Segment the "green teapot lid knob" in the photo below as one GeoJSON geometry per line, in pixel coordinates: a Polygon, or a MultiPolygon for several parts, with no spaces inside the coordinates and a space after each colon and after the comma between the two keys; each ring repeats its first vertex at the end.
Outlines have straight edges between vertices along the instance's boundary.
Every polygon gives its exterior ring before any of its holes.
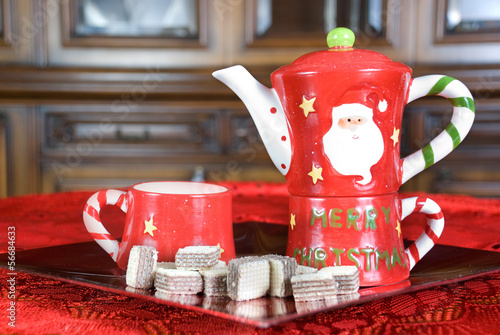
{"type": "Polygon", "coordinates": [[[327,43],[329,48],[336,47],[345,47],[350,48],[354,45],[355,37],[354,33],[350,29],[342,27],[338,27],[330,31],[327,36],[327,43]]]}

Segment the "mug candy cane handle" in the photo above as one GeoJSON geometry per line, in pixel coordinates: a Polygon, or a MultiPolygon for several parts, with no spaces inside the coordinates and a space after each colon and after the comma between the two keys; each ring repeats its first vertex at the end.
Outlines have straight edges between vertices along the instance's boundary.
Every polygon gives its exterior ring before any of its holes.
{"type": "Polygon", "coordinates": [[[415,242],[406,249],[406,254],[409,260],[409,270],[411,270],[420,259],[434,246],[441,235],[444,227],[444,218],[441,209],[438,204],[429,198],[421,197],[413,197],[409,198],[401,199],[402,216],[401,217],[402,220],[412,213],[423,213],[427,218],[427,224],[423,233],[419,236],[415,242]]]}
{"type": "Polygon", "coordinates": [[[100,191],[92,195],[86,203],[83,213],[83,217],[86,228],[90,234],[94,239],[112,258],[116,263],[119,247],[119,242],[113,237],[110,234],[103,225],[100,218],[100,211],[103,206],[108,205],[117,205],[122,211],[126,213],[128,208],[126,198],[126,192],[115,190],[106,190],[104,191],[100,191]]]}
{"type": "Polygon", "coordinates": [[[421,97],[434,95],[441,96],[448,99],[453,106],[453,113],[451,121],[442,132],[427,145],[423,148],[403,159],[403,165],[402,184],[417,174],[440,160],[450,153],[464,138],[468,133],[473,123],[475,115],[474,101],[470,92],[463,83],[451,77],[440,75],[430,75],[413,79],[409,92],[408,103],[421,97]]]}

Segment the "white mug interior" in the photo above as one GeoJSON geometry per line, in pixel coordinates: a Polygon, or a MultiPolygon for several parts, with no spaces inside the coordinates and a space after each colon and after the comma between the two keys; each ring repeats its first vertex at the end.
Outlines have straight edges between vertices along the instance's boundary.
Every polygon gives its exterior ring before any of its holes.
{"type": "Polygon", "coordinates": [[[211,184],[196,182],[168,181],[160,181],[156,182],[147,182],[134,185],[133,188],[140,191],[152,193],[165,194],[186,194],[201,195],[222,193],[227,191],[228,189],[222,186],[211,184]]]}

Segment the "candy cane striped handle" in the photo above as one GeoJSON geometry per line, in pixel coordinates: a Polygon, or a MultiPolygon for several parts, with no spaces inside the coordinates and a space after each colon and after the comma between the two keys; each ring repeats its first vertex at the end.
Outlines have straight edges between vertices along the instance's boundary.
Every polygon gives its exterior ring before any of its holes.
{"type": "Polygon", "coordinates": [[[419,236],[415,242],[406,249],[406,254],[409,260],[409,269],[411,270],[420,259],[434,246],[441,235],[444,227],[444,218],[440,207],[431,199],[423,197],[412,197],[410,198],[402,199],[402,220],[409,215],[413,213],[422,213],[426,215],[427,219],[427,224],[423,233],[419,236]]]}
{"type": "Polygon", "coordinates": [[[90,234],[94,239],[112,258],[115,262],[117,259],[119,247],[119,243],[106,229],[103,225],[100,218],[100,211],[103,206],[108,205],[117,205],[122,211],[126,213],[128,208],[126,198],[126,192],[109,189],[111,190],[100,191],[94,194],[88,199],[83,212],[83,217],[86,228],[90,234]]]}
{"type": "Polygon", "coordinates": [[[427,145],[423,148],[403,159],[403,165],[402,184],[417,174],[440,160],[450,153],[464,138],[468,133],[473,123],[475,115],[474,101],[470,92],[463,83],[451,77],[440,75],[430,75],[413,79],[409,92],[408,103],[421,97],[434,95],[441,96],[448,99],[453,106],[453,113],[451,121],[443,131],[427,145]]]}

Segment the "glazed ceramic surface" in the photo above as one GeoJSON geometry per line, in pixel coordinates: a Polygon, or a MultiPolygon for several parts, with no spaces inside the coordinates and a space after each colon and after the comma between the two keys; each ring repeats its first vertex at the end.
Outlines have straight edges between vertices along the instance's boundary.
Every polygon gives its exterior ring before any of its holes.
{"type": "Polygon", "coordinates": [[[158,262],[175,261],[175,254],[179,248],[194,245],[220,245],[222,249],[221,258],[226,262],[235,257],[232,223],[232,204],[231,191],[223,186],[202,183],[186,182],[168,182],[147,182],[134,185],[126,192],[115,190],[106,190],[95,193],[87,202],[83,214],[85,226],[95,240],[117,263],[120,268],[126,269],[131,248],[135,245],[143,245],[155,247],[158,252],[158,262]],[[113,205],[117,206],[126,213],[124,233],[121,242],[112,237],[102,223],[99,214],[104,205],[113,205]]]}
{"type": "MultiPolygon", "coordinates": [[[[393,229],[385,234],[382,223],[374,227],[362,224],[357,228],[340,232],[334,229],[317,230],[311,219],[318,211],[336,208],[346,215],[354,208],[360,216],[364,215],[367,200],[382,218],[383,207],[392,209],[388,224],[395,226],[402,216],[397,191],[404,182],[446,156],[460,143],[470,130],[475,116],[473,99],[469,91],[460,81],[443,75],[433,75],[411,79],[412,71],[408,66],[391,60],[382,54],[367,50],[353,49],[354,34],[346,28],[337,28],[327,35],[329,49],[305,55],[271,73],[272,89],[261,85],[240,65],[214,72],[213,76],[230,87],[247,106],[273,162],[286,178],[291,198],[290,206],[289,255],[295,255],[300,262],[304,250],[337,248],[339,239],[344,248],[392,250],[396,248],[402,267],[411,268],[410,263],[415,262],[436,242],[434,236],[418,241],[420,254],[413,259],[410,251],[400,252],[401,236],[395,239],[393,229]],[[415,99],[435,94],[448,99],[454,108],[451,121],[442,132],[426,146],[407,157],[400,158],[401,127],[404,106],[415,99]],[[297,250],[302,253],[299,258],[297,250]]],[[[409,274],[392,276],[385,270],[360,264],[355,264],[364,272],[378,272],[373,275],[363,275],[365,285],[384,284],[402,279],[409,274]]],[[[335,264],[331,259],[313,264],[318,267],[335,264]]],[[[375,264],[376,253],[371,253],[366,260],[375,264]]]]}
{"type": "Polygon", "coordinates": [[[437,241],[444,228],[444,219],[440,207],[429,198],[410,198],[400,199],[397,192],[389,194],[366,197],[314,197],[290,196],[291,223],[288,236],[287,254],[297,259],[299,264],[320,268],[328,266],[351,265],[360,268],[360,282],[365,286],[396,283],[408,278],[409,272],[437,241]],[[411,213],[421,213],[427,216],[427,226],[421,236],[408,249],[404,248],[400,222],[411,213]]]}

